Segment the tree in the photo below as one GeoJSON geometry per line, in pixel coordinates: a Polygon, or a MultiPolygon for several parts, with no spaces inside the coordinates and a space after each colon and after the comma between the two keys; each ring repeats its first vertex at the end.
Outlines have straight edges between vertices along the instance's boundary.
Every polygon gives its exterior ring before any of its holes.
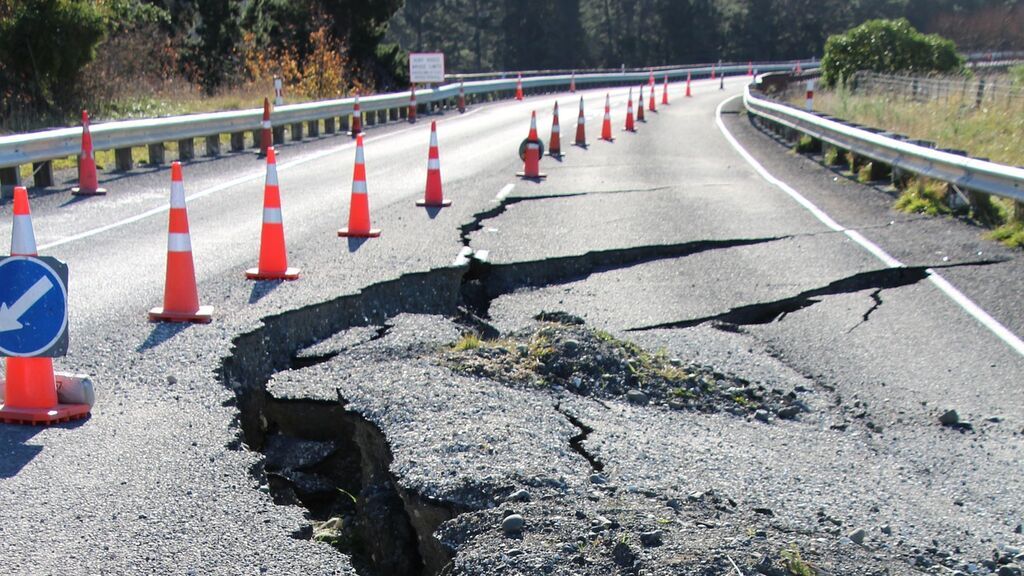
{"type": "Polygon", "coordinates": [[[954,72],[963,67],[963,58],[957,54],[954,43],[937,35],[924,35],[911,26],[907,19],[892,20],[871,20],[842,34],[829,37],[822,62],[822,80],[825,85],[831,85],[850,77],[860,69],[886,73],[899,72],[925,73],[930,72],[954,72]]]}
{"type": "Polygon", "coordinates": [[[32,104],[58,109],[69,105],[75,97],[76,79],[81,69],[95,57],[95,49],[104,36],[104,19],[94,3],[87,0],[35,0],[31,2],[14,3],[13,9],[9,6],[10,17],[0,18],[0,58],[5,64],[5,73],[21,88],[20,93],[32,104]]]}

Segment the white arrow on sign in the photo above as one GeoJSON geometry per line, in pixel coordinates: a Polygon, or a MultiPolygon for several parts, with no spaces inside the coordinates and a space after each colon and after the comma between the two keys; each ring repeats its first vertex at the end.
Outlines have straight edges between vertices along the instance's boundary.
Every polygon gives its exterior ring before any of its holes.
{"type": "Polygon", "coordinates": [[[9,307],[4,303],[0,303],[0,332],[11,331],[21,329],[23,325],[18,319],[26,312],[48,292],[54,287],[52,281],[46,276],[41,278],[9,307]]]}

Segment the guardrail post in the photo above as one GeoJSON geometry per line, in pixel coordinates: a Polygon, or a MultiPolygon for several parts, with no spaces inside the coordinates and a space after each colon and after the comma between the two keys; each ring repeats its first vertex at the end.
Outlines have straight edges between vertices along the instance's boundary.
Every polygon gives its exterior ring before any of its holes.
{"type": "Polygon", "coordinates": [[[235,132],[231,133],[230,140],[231,140],[230,145],[232,151],[236,152],[244,150],[245,146],[245,132],[235,132]]]}
{"type": "Polygon", "coordinates": [[[195,158],[194,143],[194,139],[190,138],[178,140],[178,157],[180,161],[188,161],[195,158]]]}
{"type": "Polygon", "coordinates": [[[307,122],[307,132],[310,137],[315,137],[319,136],[320,132],[319,127],[319,120],[311,120],[307,122]]]}
{"type": "Polygon", "coordinates": [[[350,131],[350,115],[346,115],[341,117],[340,118],[340,128],[341,132],[346,133],[350,131]]]}
{"type": "Polygon", "coordinates": [[[375,111],[368,111],[365,115],[365,122],[364,122],[366,126],[372,126],[376,125],[376,121],[377,115],[375,111]]]}
{"type": "Polygon", "coordinates": [[[165,147],[163,142],[150,144],[148,146],[148,151],[149,163],[153,165],[161,165],[165,163],[165,147]]]}
{"type": "Polygon", "coordinates": [[[301,141],[303,138],[303,125],[300,121],[295,123],[291,124],[291,141],[301,141]]]}
{"type": "Polygon", "coordinates": [[[984,98],[985,88],[985,78],[980,78],[978,82],[978,90],[977,88],[975,107],[981,107],[984,98]]]}
{"type": "Polygon", "coordinates": [[[329,117],[324,119],[324,132],[327,134],[336,134],[336,125],[334,117],[329,117]]]}
{"type": "Polygon", "coordinates": [[[257,149],[261,148],[261,129],[256,129],[251,131],[252,139],[252,148],[257,149]]]}
{"type": "Polygon", "coordinates": [[[122,172],[130,171],[133,167],[134,163],[132,153],[132,149],[130,148],[121,148],[115,149],[115,166],[117,171],[124,171],[122,172]]]}
{"type": "Polygon", "coordinates": [[[1014,201],[1013,210],[1011,215],[1012,221],[1017,222],[1024,222],[1024,202],[1020,201],[1014,201]]]}
{"type": "Polygon", "coordinates": [[[276,126],[272,126],[272,138],[274,145],[281,145],[285,143],[285,126],[281,125],[276,126]]]}
{"type": "Polygon", "coordinates": [[[41,162],[33,163],[33,170],[34,186],[42,188],[53,186],[54,182],[53,170],[51,161],[45,161],[41,162]]]}
{"type": "Polygon", "coordinates": [[[377,110],[378,124],[386,124],[388,121],[388,115],[387,110],[377,110]]]}
{"type": "Polygon", "coordinates": [[[388,120],[392,122],[396,121],[400,118],[398,109],[394,108],[388,110],[388,120]]]}
{"type": "Polygon", "coordinates": [[[408,114],[408,112],[407,107],[403,107],[399,108],[399,118],[403,120],[407,118],[408,114]]]}
{"type": "Polygon", "coordinates": [[[205,136],[205,156],[211,157],[220,156],[220,134],[205,136]]]}
{"type": "Polygon", "coordinates": [[[20,169],[18,166],[10,167],[0,168],[0,199],[13,197],[13,187],[21,185],[20,169]]]}

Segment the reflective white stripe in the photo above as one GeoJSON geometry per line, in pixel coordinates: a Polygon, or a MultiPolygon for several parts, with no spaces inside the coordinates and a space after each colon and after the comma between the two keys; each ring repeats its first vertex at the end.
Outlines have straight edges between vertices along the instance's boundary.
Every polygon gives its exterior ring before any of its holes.
{"type": "Polygon", "coordinates": [[[584,116],[580,116],[578,119],[578,124],[583,125],[585,125],[586,121],[586,120],[584,116]]]}
{"type": "Polygon", "coordinates": [[[352,186],[352,193],[356,193],[365,194],[367,193],[367,186],[365,181],[353,181],[352,186]]]}
{"type": "Polygon", "coordinates": [[[13,255],[33,255],[37,254],[37,248],[30,215],[15,215],[13,218],[13,225],[11,246],[10,253],[13,255]]]}
{"type": "Polygon", "coordinates": [[[439,170],[440,166],[439,159],[429,159],[428,162],[428,170],[439,170]]]}
{"type": "Polygon", "coordinates": [[[552,133],[560,133],[560,125],[556,123],[552,127],[552,133]]]}
{"type": "Polygon", "coordinates": [[[269,164],[268,166],[265,184],[269,186],[278,186],[278,178],[275,164],[269,164]]]}
{"type": "Polygon", "coordinates": [[[263,223],[280,224],[283,222],[281,208],[264,208],[263,213],[263,223]]]}
{"type": "Polygon", "coordinates": [[[185,199],[185,194],[184,187],[182,182],[176,182],[172,181],[171,188],[170,208],[186,208],[185,199]]]}
{"type": "Polygon", "coordinates": [[[531,142],[527,145],[527,149],[531,149],[535,150],[540,148],[539,147],[537,144],[531,142]]]}
{"type": "Polygon", "coordinates": [[[432,131],[431,133],[430,142],[430,147],[435,148],[439,147],[438,146],[438,141],[436,133],[436,131],[432,131]]]}
{"type": "Polygon", "coordinates": [[[261,124],[263,129],[271,129],[271,123],[268,119],[267,121],[262,121],[262,123],[261,124]]]}
{"type": "Polygon", "coordinates": [[[355,163],[360,164],[365,164],[364,157],[364,152],[362,146],[357,146],[355,157],[355,163]]]}
{"type": "Polygon", "coordinates": [[[169,233],[168,238],[168,252],[191,252],[190,236],[186,233],[169,233]]]}

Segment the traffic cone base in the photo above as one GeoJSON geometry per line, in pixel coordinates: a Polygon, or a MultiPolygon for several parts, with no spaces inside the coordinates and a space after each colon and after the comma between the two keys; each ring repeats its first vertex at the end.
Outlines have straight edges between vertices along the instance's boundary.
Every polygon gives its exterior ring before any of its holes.
{"type": "Polygon", "coordinates": [[[415,201],[416,206],[421,207],[446,207],[451,206],[453,200],[445,199],[440,202],[429,202],[423,199],[415,201]]]}
{"type": "Polygon", "coordinates": [[[531,179],[538,180],[547,178],[548,174],[539,172],[534,175],[529,175],[524,171],[516,172],[516,176],[522,179],[531,179]]]}
{"type": "MultiPolygon", "coordinates": [[[[24,384],[44,387],[46,396],[59,399],[49,401],[52,405],[40,407],[24,406],[11,406],[0,402],[0,423],[35,425],[50,425],[87,418],[91,409],[90,404],[80,403],[60,403],[58,391],[62,388],[71,388],[80,383],[84,377],[60,373],[53,374],[51,358],[8,358],[8,378],[15,378],[14,371],[21,371],[20,378],[31,381],[24,384]],[[9,364],[12,360],[16,363],[13,368],[9,364]],[[49,388],[55,390],[50,396],[49,388]]],[[[0,378],[0,390],[7,390],[7,384],[4,378],[0,378]]]]}
{"type": "Polygon", "coordinates": [[[381,236],[381,230],[372,228],[367,231],[352,231],[347,227],[339,229],[337,233],[338,237],[368,238],[375,238],[381,236]]]}
{"type": "Polygon", "coordinates": [[[213,306],[204,305],[199,307],[195,312],[188,312],[167,310],[163,307],[157,307],[150,310],[148,314],[150,322],[180,322],[203,323],[208,323],[212,321],[213,306]]]}
{"type": "Polygon", "coordinates": [[[70,192],[74,195],[79,196],[89,196],[104,195],[108,193],[108,189],[104,188],[86,189],[79,187],[72,187],[70,192]]]}
{"type": "Polygon", "coordinates": [[[300,269],[291,267],[281,271],[262,271],[258,268],[252,268],[245,271],[246,278],[252,280],[297,280],[300,276],[300,269]]]}

